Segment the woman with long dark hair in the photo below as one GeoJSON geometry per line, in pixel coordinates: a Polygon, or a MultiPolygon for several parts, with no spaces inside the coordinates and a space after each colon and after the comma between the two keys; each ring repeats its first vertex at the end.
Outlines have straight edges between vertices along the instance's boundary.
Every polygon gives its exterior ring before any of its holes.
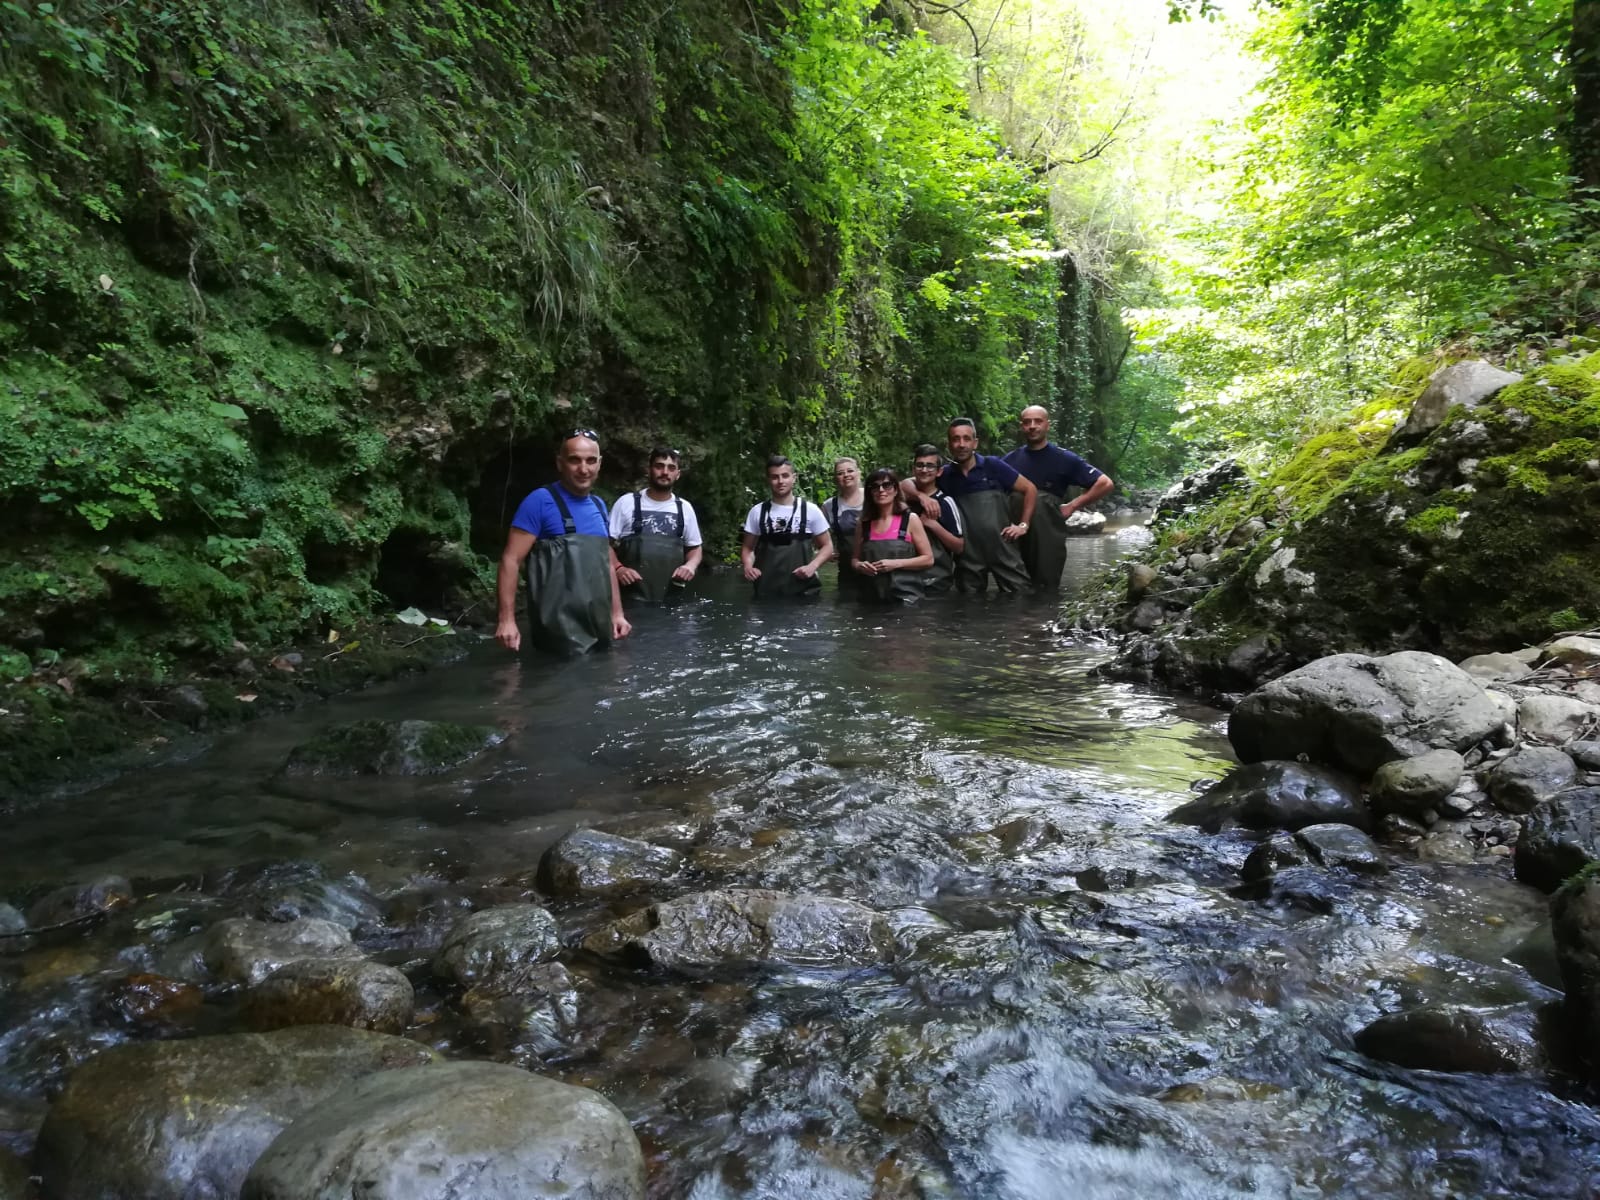
{"type": "Polygon", "coordinates": [[[862,597],[885,602],[914,603],[924,594],[923,574],[935,561],[920,517],[909,510],[901,494],[899,476],[887,467],[871,471],[864,482],[865,500],[855,537],[853,570],[862,578],[862,597]]]}

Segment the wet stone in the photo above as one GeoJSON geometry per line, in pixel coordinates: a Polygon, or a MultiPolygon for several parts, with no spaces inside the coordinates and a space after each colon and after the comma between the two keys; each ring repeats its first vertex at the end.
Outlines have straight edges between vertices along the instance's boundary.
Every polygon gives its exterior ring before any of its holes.
{"type": "Polygon", "coordinates": [[[411,1020],[414,1006],[414,989],[404,973],[393,967],[365,960],[329,959],[305,959],[288,963],[248,990],[243,1003],[243,1020],[253,1029],[268,1030],[300,1025],[339,1025],[385,1033],[402,1033],[411,1020]]]}
{"type": "Polygon", "coordinates": [[[592,829],[579,829],[567,834],[545,852],[538,867],[538,884],[543,891],[557,897],[615,897],[658,886],[676,874],[683,866],[683,856],[677,851],[631,838],[592,829]]]}
{"type": "Polygon", "coordinates": [[[1268,879],[1282,869],[1307,865],[1310,856],[1305,846],[1293,835],[1281,831],[1275,833],[1252,849],[1241,868],[1240,873],[1244,880],[1254,882],[1268,879]]]}
{"type": "Polygon", "coordinates": [[[1487,773],[1486,785],[1489,796],[1504,811],[1515,813],[1528,813],[1538,804],[1573,784],[1577,778],[1577,768],[1572,758],[1560,749],[1540,746],[1524,746],[1501,761],[1487,773]]]}
{"type": "Polygon", "coordinates": [[[28,926],[27,919],[19,910],[9,904],[0,902],[0,935],[20,933],[26,930],[28,926]]]}
{"type": "Polygon", "coordinates": [[[1557,961],[1566,993],[1565,1006],[1576,1036],[1574,1040],[1591,1071],[1600,1077],[1600,871],[1589,869],[1571,880],[1556,893],[1551,906],[1552,927],[1557,961]]]}
{"type": "Polygon", "coordinates": [[[1302,828],[1294,836],[1315,862],[1330,869],[1338,867],[1371,872],[1386,869],[1380,853],[1370,837],[1364,833],[1347,825],[1335,824],[1322,824],[1302,828]]]}
{"type": "Polygon", "coordinates": [[[1538,1063],[1539,1053],[1534,1031],[1535,1013],[1523,1007],[1481,1008],[1440,1003],[1380,1017],[1355,1035],[1355,1048],[1368,1057],[1410,1069],[1447,1072],[1506,1073],[1530,1070],[1538,1063]]]}
{"type": "Polygon", "coordinates": [[[495,1052],[519,1045],[530,1045],[536,1052],[545,1053],[563,1047],[578,1019],[580,998],[573,976],[562,964],[551,962],[530,966],[496,978],[492,984],[468,989],[459,1002],[463,1014],[495,1052]]]}
{"type": "Polygon", "coordinates": [[[1373,811],[1383,814],[1393,813],[1414,818],[1426,810],[1437,806],[1450,796],[1460,782],[1465,766],[1462,756],[1454,750],[1443,749],[1384,764],[1375,772],[1369,784],[1373,811]]]}
{"type": "Polygon", "coordinates": [[[1431,832],[1418,843],[1416,850],[1419,860],[1459,865],[1471,864],[1476,858],[1475,848],[1469,838],[1450,830],[1442,830],[1431,832]]]}
{"type": "Polygon", "coordinates": [[[121,1023],[133,1026],[164,1026],[190,1019],[203,1005],[204,995],[201,989],[193,984],[153,974],[138,974],[130,976],[113,986],[101,1006],[106,1016],[121,1023]]]}
{"type": "Polygon", "coordinates": [[[1365,828],[1369,818],[1358,787],[1350,778],[1324,768],[1284,761],[1266,761],[1237,767],[1206,793],[1168,813],[1167,821],[1195,825],[1211,834],[1230,827],[1295,830],[1313,824],[1343,823],[1365,828]]]}
{"type": "Polygon", "coordinates": [[[128,879],[118,876],[106,876],[86,883],[68,885],[50,892],[31,905],[27,917],[27,924],[32,929],[39,930],[106,913],[129,905],[135,896],[128,879]]]}
{"type": "Polygon", "coordinates": [[[400,721],[366,720],[332,728],[292,750],[282,772],[290,776],[413,776],[435,774],[459,767],[503,740],[504,735],[492,727],[417,720],[400,721]]]}
{"type": "Polygon", "coordinates": [[[351,931],[371,928],[381,924],[384,914],[383,904],[367,889],[365,881],[353,878],[341,881],[316,879],[286,883],[270,890],[257,904],[255,915],[267,921],[286,922],[302,918],[313,918],[329,921],[351,931]]]}
{"type": "Polygon", "coordinates": [[[331,1026],[313,1026],[275,1032],[128,1044],[102,1052],[77,1069],[52,1105],[39,1136],[34,1162],[49,1197],[137,1197],[141,1200],[205,1200],[237,1196],[251,1165],[291,1120],[337,1090],[370,1073],[415,1068],[436,1058],[431,1050],[403,1039],[331,1026]]]}
{"type": "Polygon", "coordinates": [[[1085,891],[1096,892],[1120,891],[1143,886],[1153,881],[1151,877],[1128,867],[1096,865],[1077,872],[1074,878],[1079,887],[1085,891]]]}
{"type": "Polygon", "coordinates": [[[567,1200],[644,1200],[644,1156],[625,1116],[600,1094],[500,1064],[460,1062],[420,1068],[411,1079],[392,1073],[362,1080],[306,1113],[277,1138],[250,1170],[241,1200],[303,1200],[307,1197],[361,1196],[366,1200],[451,1200],[469,1194],[475,1200],[514,1200],[559,1196],[567,1200]]]}
{"type": "Polygon", "coordinates": [[[1029,853],[1051,844],[1058,844],[1063,840],[1061,831],[1053,823],[1038,817],[1024,815],[991,828],[987,834],[999,841],[1003,853],[1010,855],[1029,853]]]}
{"type": "Polygon", "coordinates": [[[1352,894],[1347,875],[1342,878],[1313,865],[1282,868],[1268,878],[1242,884],[1235,891],[1241,897],[1281,908],[1289,908],[1320,915],[1333,914],[1352,894]]]}
{"type": "Polygon", "coordinates": [[[1538,807],[1525,818],[1513,860],[1516,879],[1547,892],[1553,892],[1567,879],[1600,858],[1600,786],[1567,790],[1538,807]]]}
{"type": "Polygon", "coordinates": [[[541,906],[530,904],[513,904],[494,907],[473,913],[456,924],[433,959],[433,970],[436,975],[467,988],[489,983],[499,976],[555,957],[560,949],[559,930],[555,919],[541,906]]]}
{"type": "Polygon", "coordinates": [[[222,982],[256,984],[289,962],[308,958],[356,960],[364,957],[343,927],[325,920],[306,918],[285,923],[273,923],[244,918],[231,918],[220,922],[207,931],[203,951],[206,966],[222,982]]]}

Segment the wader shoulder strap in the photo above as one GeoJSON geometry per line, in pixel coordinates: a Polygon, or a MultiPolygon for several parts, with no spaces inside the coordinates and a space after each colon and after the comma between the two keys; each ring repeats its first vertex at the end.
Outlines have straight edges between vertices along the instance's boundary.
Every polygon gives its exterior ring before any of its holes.
{"type": "Polygon", "coordinates": [[[901,541],[907,540],[909,532],[909,523],[910,515],[909,511],[901,514],[899,527],[897,534],[897,539],[901,541]]]}
{"type": "Polygon", "coordinates": [[[770,531],[769,527],[771,504],[769,499],[762,504],[758,521],[758,538],[766,538],[770,531]]]}
{"type": "Polygon", "coordinates": [[[797,532],[803,535],[807,532],[808,525],[805,500],[802,496],[798,501],[796,509],[791,518],[792,523],[789,528],[791,533],[797,532]],[[794,522],[797,517],[797,523],[794,522]]]}
{"type": "Polygon", "coordinates": [[[545,489],[552,499],[558,509],[564,524],[564,533],[568,536],[575,534],[576,528],[569,509],[559,489],[552,484],[545,489]]]}
{"type": "Polygon", "coordinates": [[[684,506],[681,498],[676,499],[677,519],[677,536],[680,541],[683,539],[685,530],[684,506]]]}
{"type": "Polygon", "coordinates": [[[641,493],[636,491],[633,495],[633,533],[636,537],[642,533],[642,510],[641,493]]]}
{"type": "Polygon", "coordinates": [[[592,495],[590,497],[603,528],[607,523],[606,514],[604,506],[599,497],[592,495]]]}

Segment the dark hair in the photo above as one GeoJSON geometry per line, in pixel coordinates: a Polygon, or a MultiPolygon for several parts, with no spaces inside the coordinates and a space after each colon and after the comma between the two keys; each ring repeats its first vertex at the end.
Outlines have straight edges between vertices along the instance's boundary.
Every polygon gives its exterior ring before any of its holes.
{"type": "MultiPolygon", "coordinates": [[[[900,480],[898,474],[890,468],[880,467],[869,473],[863,482],[865,493],[865,501],[863,505],[861,521],[864,528],[878,513],[873,493],[874,485],[887,482],[892,485],[890,515],[906,512],[908,507],[900,490],[900,480]]],[[[870,535],[870,528],[861,535],[864,539],[870,535]]]]}
{"type": "Polygon", "coordinates": [[[972,428],[976,434],[976,427],[975,422],[971,418],[963,416],[959,416],[952,419],[948,424],[948,428],[954,428],[964,426],[972,428]]]}
{"type": "Polygon", "coordinates": [[[773,454],[767,459],[766,470],[769,472],[777,468],[785,466],[794,467],[788,458],[782,455],[773,454]]]}
{"type": "Polygon", "coordinates": [[[675,463],[680,463],[680,456],[678,450],[665,446],[656,446],[650,450],[647,462],[651,463],[663,459],[669,459],[675,463]]]}
{"type": "Polygon", "coordinates": [[[930,443],[922,443],[913,448],[913,459],[931,456],[938,457],[942,457],[944,452],[941,449],[930,443]]]}

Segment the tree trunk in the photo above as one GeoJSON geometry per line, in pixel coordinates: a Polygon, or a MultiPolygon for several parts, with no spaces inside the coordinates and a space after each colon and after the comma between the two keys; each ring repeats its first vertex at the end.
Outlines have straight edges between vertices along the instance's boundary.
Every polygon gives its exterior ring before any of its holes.
{"type": "Polygon", "coordinates": [[[1569,51],[1574,95],[1570,139],[1571,172],[1577,179],[1577,188],[1600,189],[1600,0],[1573,0],[1572,29],[1569,51]]]}

